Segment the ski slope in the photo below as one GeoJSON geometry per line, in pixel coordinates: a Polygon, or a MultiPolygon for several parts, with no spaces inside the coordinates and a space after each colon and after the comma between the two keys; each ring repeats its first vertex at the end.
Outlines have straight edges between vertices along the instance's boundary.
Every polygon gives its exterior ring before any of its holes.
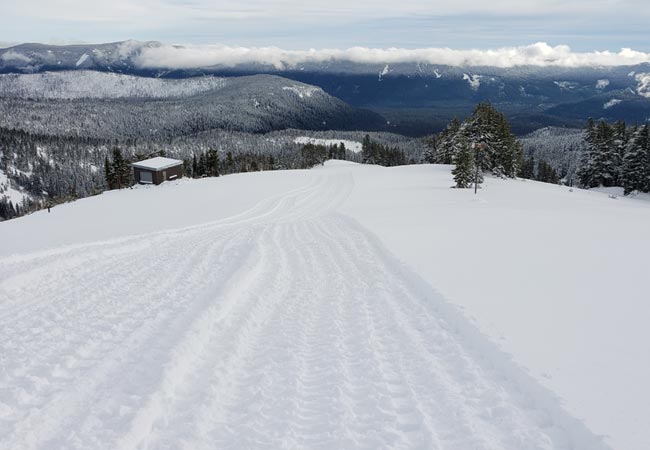
{"type": "MultiPolygon", "coordinates": [[[[554,392],[521,366],[526,354],[508,355],[485,330],[437,290],[406,246],[397,251],[396,243],[408,229],[394,229],[396,219],[420,223],[416,197],[397,203],[391,195],[402,195],[418,183],[433,181],[427,192],[450,182],[447,166],[387,169],[332,162],[316,170],[247,174],[200,181],[187,180],[107,194],[0,224],[0,449],[279,449],[283,448],[500,449],[572,449],[643,448],[643,429],[631,442],[620,423],[594,430],[587,426],[601,411],[584,421],[566,410],[581,412],[574,392],[554,392]],[[557,395],[570,399],[567,408],[557,395]],[[173,215],[165,205],[177,205],[173,215]]],[[[490,204],[490,189],[502,193],[519,183],[489,179],[477,202],[467,191],[440,190],[441,203],[431,208],[444,215],[490,204]]],[[[650,215],[647,203],[622,200],[612,204],[650,215]]],[[[592,202],[614,202],[603,194],[583,192],[592,202]]],[[[621,422],[643,421],[636,409],[621,422]]],[[[549,187],[535,183],[525,186],[548,191],[549,187]]],[[[528,340],[524,332],[509,338],[528,340]]],[[[447,239],[462,240],[450,230],[447,239]]]]}

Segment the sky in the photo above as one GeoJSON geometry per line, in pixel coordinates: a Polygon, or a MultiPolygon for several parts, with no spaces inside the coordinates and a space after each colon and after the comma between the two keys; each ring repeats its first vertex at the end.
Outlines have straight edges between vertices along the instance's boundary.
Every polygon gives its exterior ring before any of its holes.
{"type": "Polygon", "coordinates": [[[650,2],[646,0],[493,0],[488,2],[477,0],[326,0],[112,0],[108,1],[82,0],[0,0],[0,45],[27,42],[58,43],[99,43],[134,39],[186,44],[221,44],[233,46],[274,46],[295,50],[314,48],[347,48],[357,46],[380,48],[396,47],[408,49],[439,47],[459,49],[482,49],[527,45],[537,42],[545,42],[552,46],[567,45],[574,51],[617,50],[627,48],[650,53],[650,2]]]}

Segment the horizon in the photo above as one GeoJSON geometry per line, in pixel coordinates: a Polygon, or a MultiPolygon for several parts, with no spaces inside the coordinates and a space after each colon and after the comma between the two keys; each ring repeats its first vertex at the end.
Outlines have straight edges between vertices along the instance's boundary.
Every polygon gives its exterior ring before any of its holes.
{"type": "Polygon", "coordinates": [[[99,42],[120,42],[125,36],[142,41],[178,42],[203,45],[217,43],[230,46],[262,47],[271,46],[301,50],[312,48],[348,48],[356,46],[375,48],[397,47],[406,49],[425,48],[487,49],[528,45],[535,42],[547,42],[551,46],[566,45],[579,52],[596,51],[617,51],[622,48],[632,48],[642,52],[650,52],[650,42],[647,38],[647,24],[650,19],[650,9],[640,0],[604,0],[597,3],[581,0],[567,4],[537,0],[522,2],[498,0],[487,6],[475,0],[460,0],[451,5],[420,0],[406,0],[397,5],[387,1],[372,2],[365,0],[352,3],[335,0],[304,3],[293,0],[243,0],[236,4],[203,0],[115,0],[109,3],[87,2],[71,0],[55,5],[43,0],[28,0],[3,6],[1,43],[26,42],[56,43],[99,42]]]}

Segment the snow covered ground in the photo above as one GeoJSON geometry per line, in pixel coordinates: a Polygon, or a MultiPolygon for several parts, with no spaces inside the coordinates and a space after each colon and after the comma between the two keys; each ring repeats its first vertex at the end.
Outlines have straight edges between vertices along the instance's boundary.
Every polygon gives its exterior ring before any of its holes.
{"type": "Polygon", "coordinates": [[[304,136],[300,136],[295,139],[293,143],[302,144],[306,144],[310,143],[316,145],[320,145],[329,146],[344,144],[347,150],[349,150],[355,153],[360,153],[362,150],[362,143],[357,141],[334,139],[329,139],[315,138],[304,136]]]}
{"type": "Polygon", "coordinates": [[[19,190],[13,187],[11,182],[6,174],[0,169],[0,199],[5,198],[15,204],[19,205],[28,196],[19,190]]]}
{"type": "Polygon", "coordinates": [[[0,449],[325,448],[562,449],[646,449],[650,443],[649,345],[646,256],[650,254],[649,203],[531,182],[488,179],[480,194],[452,189],[448,166],[414,166],[389,169],[333,162],[311,171],[253,173],[112,192],[0,224],[0,449]]]}

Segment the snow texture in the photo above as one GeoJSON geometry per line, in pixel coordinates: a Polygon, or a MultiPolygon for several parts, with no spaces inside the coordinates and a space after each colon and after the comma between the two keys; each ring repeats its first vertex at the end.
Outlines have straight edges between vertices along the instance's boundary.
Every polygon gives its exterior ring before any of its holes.
{"type": "Polygon", "coordinates": [[[146,160],[137,162],[132,164],[132,166],[145,169],[149,169],[157,171],[163,170],[172,167],[182,164],[183,162],[179,160],[163,157],[156,157],[146,160]]]}
{"type": "Polygon", "coordinates": [[[473,75],[463,74],[463,80],[466,80],[470,86],[472,90],[476,91],[479,89],[481,82],[480,83],[481,76],[479,75],[473,75]]]}
{"type": "Polygon", "coordinates": [[[82,65],[89,57],[89,55],[85,53],[79,58],[80,59],[76,62],[76,66],[78,67],[82,65]]]}
{"type": "Polygon", "coordinates": [[[0,449],[289,448],[564,449],[647,449],[649,412],[648,303],[645,297],[648,203],[537,183],[488,178],[478,197],[468,190],[451,189],[450,166],[415,166],[390,169],[332,162],[312,171],[250,173],[203,180],[188,180],[108,193],[0,224],[0,273],[0,449]]]}
{"type": "Polygon", "coordinates": [[[603,109],[608,109],[621,103],[622,103],[622,100],[618,99],[611,99],[603,105],[603,109]]]}
{"type": "Polygon", "coordinates": [[[315,93],[322,92],[320,88],[312,86],[306,85],[293,85],[291,86],[287,86],[283,87],[283,90],[292,92],[302,99],[307,98],[311,98],[315,93]]]}
{"type": "Polygon", "coordinates": [[[650,98],[650,73],[640,73],[633,75],[638,83],[637,88],[637,93],[643,97],[650,98]]]}
{"type": "Polygon", "coordinates": [[[610,81],[607,79],[599,79],[601,80],[597,80],[596,87],[596,89],[600,90],[604,89],[608,86],[610,85],[610,81]]]}
{"type": "MultiPolygon", "coordinates": [[[[60,72],[48,72],[33,74],[0,74],[0,97],[15,98],[43,99],[118,98],[174,98],[190,96],[208,91],[221,89],[227,85],[226,79],[208,76],[178,80],[167,80],[132,76],[128,75],[87,71],[64,71],[60,72]]],[[[79,64],[83,64],[82,57],[79,64]]]]}
{"type": "Polygon", "coordinates": [[[0,199],[5,198],[10,201],[14,204],[20,204],[26,198],[29,196],[12,186],[11,182],[6,174],[0,169],[0,199]]]}

